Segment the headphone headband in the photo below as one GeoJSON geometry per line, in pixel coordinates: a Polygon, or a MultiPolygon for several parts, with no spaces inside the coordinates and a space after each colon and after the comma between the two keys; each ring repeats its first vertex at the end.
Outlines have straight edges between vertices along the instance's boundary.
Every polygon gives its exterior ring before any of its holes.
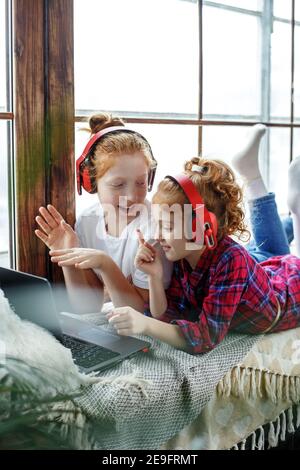
{"type": "Polygon", "coordinates": [[[203,231],[204,237],[204,242],[208,249],[214,249],[217,245],[217,220],[215,214],[207,210],[202,197],[196,187],[192,181],[186,174],[180,174],[175,176],[176,177],[167,175],[167,179],[168,178],[176,182],[182,189],[187,197],[189,201],[192,206],[193,212],[195,216],[192,223],[192,229],[194,234],[195,232],[194,241],[199,244],[202,240],[202,233],[199,237],[199,233],[197,231],[197,217],[202,224],[202,220],[200,220],[199,209],[203,207],[204,215],[203,231]]]}
{"type": "Polygon", "coordinates": [[[83,163],[87,159],[92,148],[101,138],[107,134],[121,131],[130,133],[135,134],[142,138],[147,144],[149,148],[153,162],[155,163],[154,167],[150,169],[148,180],[148,191],[151,191],[153,184],[156,171],[157,163],[153,155],[151,147],[146,138],[139,133],[135,131],[124,126],[111,126],[106,128],[99,131],[93,135],[91,137],[87,143],[81,155],[76,161],[76,168],[77,190],[79,195],[83,194],[82,193],[82,185],[88,192],[93,193],[91,178],[87,169],[82,169],[83,163]]]}

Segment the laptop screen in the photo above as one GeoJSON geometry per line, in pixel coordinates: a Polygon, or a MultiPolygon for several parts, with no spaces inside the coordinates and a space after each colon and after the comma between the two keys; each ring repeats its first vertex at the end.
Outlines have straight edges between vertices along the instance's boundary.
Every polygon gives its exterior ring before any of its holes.
{"type": "Polygon", "coordinates": [[[51,332],[55,337],[60,338],[62,333],[54,300],[50,283],[47,279],[5,268],[0,267],[0,286],[9,302],[11,307],[20,318],[30,321],[39,325],[51,332]]]}

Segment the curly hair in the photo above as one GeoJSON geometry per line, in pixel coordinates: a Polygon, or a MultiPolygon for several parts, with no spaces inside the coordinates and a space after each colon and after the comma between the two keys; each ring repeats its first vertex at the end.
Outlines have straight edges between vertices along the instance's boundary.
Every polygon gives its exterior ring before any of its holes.
{"type": "MultiPolygon", "coordinates": [[[[230,167],[225,162],[218,160],[195,157],[185,163],[184,168],[184,173],[190,178],[201,195],[207,209],[215,214],[218,222],[218,228],[217,237],[219,241],[226,235],[235,235],[240,239],[246,242],[250,237],[250,233],[247,229],[245,222],[245,214],[242,206],[243,198],[242,190],[236,181],[235,175],[230,167]],[[198,165],[202,170],[192,171],[192,165],[198,165]]],[[[176,203],[181,205],[188,204],[189,201],[181,187],[173,180],[166,178],[158,185],[157,191],[151,200],[155,204],[167,204],[169,207],[176,203]]]]}

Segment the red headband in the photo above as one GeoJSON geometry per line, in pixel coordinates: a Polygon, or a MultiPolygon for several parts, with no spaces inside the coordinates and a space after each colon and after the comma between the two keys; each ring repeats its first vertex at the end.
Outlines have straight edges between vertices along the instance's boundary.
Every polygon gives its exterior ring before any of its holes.
{"type": "Polygon", "coordinates": [[[186,195],[192,206],[192,208],[196,217],[193,219],[192,226],[193,233],[196,233],[194,241],[197,243],[202,243],[202,234],[197,233],[197,217],[199,217],[198,212],[200,208],[204,210],[204,224],[203,230],[204,238],[204,242],[208,249],[214,249],[217,245],[217,230],[218,226],[217,221],[215,214],[207,210],[202,197],[192,181],[186,174],[181,174],[174,177],[168,175],[167,177],[178,183],[186,195]]]}

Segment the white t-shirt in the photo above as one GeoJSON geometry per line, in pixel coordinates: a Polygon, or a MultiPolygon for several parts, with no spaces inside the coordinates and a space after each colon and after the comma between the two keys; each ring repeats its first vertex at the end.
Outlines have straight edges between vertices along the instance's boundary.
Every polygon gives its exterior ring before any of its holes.
{"type": "MultiPolygon", "coordinates": [[[[103,210],[101,204],[98,202],[84,210],[79,216],[75,225],[75,230],[79,238],[81,247],[102,250],[110,256],[120,268],[126,278],[130,279],[135,286],[149,290],[148,276],[134,266],[134,261],[138,246],[138,238],[136,233],[136,229],[140,229],[144,236],[145,240],[151,238],[151,204],[147,200],[145,203],[145,210],[126,226],[120,237],[114,237],[108,234],[106,230],[103,210]]],[[[164,268],[164,285],[165,289],[169,286],[172,274],[173,264],[166,259],[164,252],[160,248],[157,244],[155,249],[160,249],[164,268]]],[[[101,280],[101,275],[99,270],[95,269],[94,271],[101,280]]]]}

